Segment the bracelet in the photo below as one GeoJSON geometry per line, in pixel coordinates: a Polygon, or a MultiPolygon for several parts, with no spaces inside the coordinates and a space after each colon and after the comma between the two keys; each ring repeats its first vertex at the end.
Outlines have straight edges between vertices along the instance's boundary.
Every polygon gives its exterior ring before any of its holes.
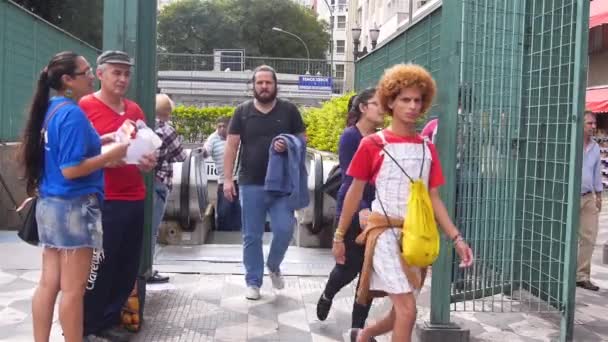
{"type": "Polygon", "coordinates": [[[336,229],[334,233],[333,242],[335,242],[342,243],[344,240],[344,234],[340,229],[336,229]]]}
{"type": "Polygon", "coordinates": [[[458,235],[453,242],[454,247],[455,246],[460,242],[465,242],[465,240],[461,237],[463,236],[458,235]]]}
{"type": "Polygon", "coordinates": [[[455,243],[457,239],[462,238],[462,237],[460,233],[458,233],[451,239],[453,243],[455,243]]]}

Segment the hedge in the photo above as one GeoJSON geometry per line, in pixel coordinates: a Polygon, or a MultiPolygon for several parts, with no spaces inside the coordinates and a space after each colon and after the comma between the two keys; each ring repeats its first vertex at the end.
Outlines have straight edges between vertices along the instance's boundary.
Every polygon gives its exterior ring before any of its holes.
{"type": "MultiPolygon", "coordinates": [[[[348,100],[352,94],[351,93],[330,100],[323,103],[321,107],[317,108],[311,107],[300,109],[306,126],[306,132],[308,140],[308,146],[322,151],[337,152],[339,137],[345,126],[346,122],[347,106],[348,100]]],[[[234,107],[230,106],[218,107],[206,107],[202,108],[194,106],[185,106],[181,105],[176,107],[173,112],[173,122],[178,133],[181,134],[186,142],[197,143],[203,142],[215,129],[216,120],[221,117],[231,117],[234,111],[234,107]]]]}
{"type": "Polygon", "coordinates": [[[350,93],[340,97],[336,97],[328,101],[324,102],[320,108],[307,108],[303,110],[303,119],[306,126],[306,132],[308,140],[308,146],[323,151],[327,151],[337,153],[339,138],[346,125],[348,99],[353,95],[350,93]]]}
{"type": "Polygon", "coordinates": [[[196,143],[203,142],[216,128],[216,122],[219,117],[231,117],[234,111],[234,107],[230,106],[216,107],[206,107],[202,108],[194,106],[186,106],[180,105],[175,108],[172,114],[173,116],[172,121],[175,126],[177,132],[183,137],[185,142],[196,143]]]}

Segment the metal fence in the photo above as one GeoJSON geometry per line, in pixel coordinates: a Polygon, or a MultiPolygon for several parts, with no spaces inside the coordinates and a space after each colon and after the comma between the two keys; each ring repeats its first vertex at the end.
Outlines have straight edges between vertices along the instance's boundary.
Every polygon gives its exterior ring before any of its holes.
{"type": "Polygon", "coordinates": [[[70,50],[81,54],[87,58],[90,63],[94,63],[98,54],[98,50],[91,46],[34,15],[8,0],[0,0],[0,82],[3,86],[0,90],[0,141],[17,141],[24,123],[26,109],[34,88],[35,83],[43,66],[47,64],[51,57],[58,52],[64,50],[70,50]]]}
{"type": "Polygon", "coordinates": [[[305,75],[307,74],[320,76],[333,77],[334,81],[334,93],[342,93],[344,80],[344,70],[348,70],[348,65],[354,63],[351,61],[334,61],[334,71],[332,75],[331,61],[326,59],[310,59],[266,57],[239,56],[233,55],[229,56],[216,54],[198,54],[166,53],[162,52],[157,55],[158,71],[222,71],[227,72],[250,71],[261,65],[268,65],[274,68],[277,73],[281,73],[297,75],[305,75]]]}
{"type": "Polygon", "coordinates": [[[433,268],[431,323],[443,324],[449,321],[448,310],[500,312],[511,311],[538,312],[546,311],[560,313],[562,320],[562,340],[572,339],[573,326],[576,255],[576,229],[578,218],[582,118],[586,67],[588,2],[583,0],[459,0],[446,2],[409,27],[400,35],[371,53],[356,64],[356,83],[358,89],[374,84],[385,68],[395,63],[411,61],[426,66],[438,80],[439,100],[434,109],[440,118],[438,145],[447,180],[452,182],[443,193],[458,225],[475,251],[475,267],[464,271],[458,269],[449,245],[444,242],[442,256],[433,268]],[[434,42],[417,41],[417,37],[433,38],[434,42]]]}

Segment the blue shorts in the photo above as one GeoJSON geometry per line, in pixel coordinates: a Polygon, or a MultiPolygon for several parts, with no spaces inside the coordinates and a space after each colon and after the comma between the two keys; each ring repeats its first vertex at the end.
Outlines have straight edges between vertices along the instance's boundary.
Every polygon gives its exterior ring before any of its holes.
{"type": "Polygon", "coordinates": [[[40,246],[62,249],[72,249],[88,247],[96,249],[102,249],[103,241],[102,234],[101,210],[98,197],[94,194],[91,194],[74,198],[48,197],[38,198],[36,209],[36,217],[40,242],[40,246]]]}

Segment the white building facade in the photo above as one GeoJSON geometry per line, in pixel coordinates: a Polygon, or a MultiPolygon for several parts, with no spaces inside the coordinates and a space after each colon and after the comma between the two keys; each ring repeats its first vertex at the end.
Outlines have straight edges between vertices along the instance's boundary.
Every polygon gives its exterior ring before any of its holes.
{"type": "MultiPolygon", "coordinates": [[[[361,51],[365,48],[368,52],[372,50],[372,42],[370,38],[370,29],[379,28],[379,33],[377,44],[380,45],[409,23],[410,17],[410,13],[413,15],[423,7],[430,6],[430,3],[440,2],[440,0],[349,0],[348,6],[351,10],[348,16],[347,29],[349,34],[347,34],[347,55],[353,56],[354,49],[351,32],[352,28],[361,28],[359,51],[361,51]]],[[[346,70],[346,81],[347,87],[354,87],[354,65],[346,70]]]]}

